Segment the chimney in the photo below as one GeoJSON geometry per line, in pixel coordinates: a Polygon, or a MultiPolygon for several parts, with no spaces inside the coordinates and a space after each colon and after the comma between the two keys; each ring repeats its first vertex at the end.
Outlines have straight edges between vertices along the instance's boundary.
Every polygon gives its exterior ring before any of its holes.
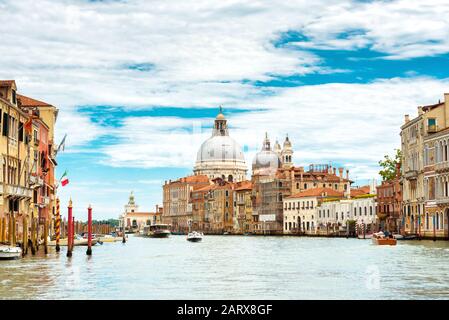
{"type": "Polygon", "coordinates": [[[408,114],[406,114],[405,117],[405,123],[408,123],[410,120],[410,118],[408,114]]]}
{"type": "Polygon", "coordinates": [[[418,106],[418,115],[422,115],[424,113],[423,110],[422,106],[418,106]]]}
{"type": "Polygon", "coordinates": [[[339,174],[340,178],[343,178],[343,168],[340,167],[339,170],[339,174]]]}
{"type": "Polygon", "coordinates": [[[333,168],[333,174],[336,175],[336,168],[333,168]]]}
{"type": "Polygon", "coordinates": [[[346,169],[346,179],[350,180],[349,179],[349,169],[346,169]]]}

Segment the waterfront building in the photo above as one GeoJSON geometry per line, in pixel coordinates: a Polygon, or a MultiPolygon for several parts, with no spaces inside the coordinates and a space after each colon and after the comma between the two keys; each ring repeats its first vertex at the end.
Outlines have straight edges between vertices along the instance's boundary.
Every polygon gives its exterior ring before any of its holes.
{"type": "Polygon", "coordinates": [[[43,235],[44,227],[50,228],[54,212],[54,203],[56,191],[54,172],[57,164],[55,158],[56,154],[53,149],[54,141],[54,127],[58,112],[54,106],[25,96],[17,93],[17,86],[14,80],[0,81],[0,122],[1,128],[0,145],[2,156],[3,170],[0,171],[2,183],[0,189],[1,196],[0,201],[0,219],[9,236],[2,232],[0,241],[16,242],[21,241],[24,231],[29,235],[30,230],[35,226],[35,236],[43,235]],[[23,230],[24,220],[27,220],[27,230],[23,230]]]}
{"type": "Polygon", "coordinates": [[[287,197],[283,200],[283,230],[284,234],[297,233],[316,234],[318,229],[318,208],[324,200],[335,199],[340,199],[344,197],[344,193],[325,187],[319,187],[303,191],[287,197]]]}
{"type": "Polygon", "coordinates": [[[217,234],[221,234],[225,232],[232,233],[236,233],[235,230],[238,230],[238,226],[237,219],[234,219],[234,192],[235,184],[219,178],[213,180],[214,186],[207,192],[205,199],[205,203],[206,219],[209,224],[209,232],[217,234]]]}
{"type": "Polygon", "coordinates": [[[123,229],[123,222],[125,225],[125,232],[137,232],[142,229],[146,225],[151,225],[155,224],[162,223],[163,208],[156,205],[156,212],[145,212],[139,211],[139,206],[136,204],[134,195],[132,191],[131,191],[128,202],[124,207],[124,212],[119,218],[119,227],[123,229]]]}
{"type": "MultiPolygon", "coordinates": [[[[403,201],[402,212],[404,224],[404,233],[417,234],[423,230],[423,226],[426,209],[426,205],[424,181],[424,157],[424,143],[425,139],[430,147],[431,143],[431,136],[449,127],[449,94],[445,94],[445,101],[432,105],[418,107],[418,116],[411,120],[409,115],[405,115],[405,122],[401,127],[401,149],[403,157],[402,162],[402,173],[403,201]]],[[[433,216],[438,211],[431,200],[427,204],[429,208],[427,211],[429,215],[433,216]]],[[[432,177],[432,165],[430,162],[426,169],[428,172],[427,179],[430,184],[434,183],[432,177]]],[[[440,151],[438,156],[443,156],[442,160],[439,159],[434,161],[444,162],[444,151],[440,151]]],[[[437,147],[444,150],[444,144],[437,147]]],[[[443,181],[439,186],[445,186],[443,181]]],[[[438,188],[437,184],[434,185],[438,188]]]]}
{"type": "Polygon", "coordinates": [[[234,195],[234,218],[237,222],[237,228],[233,230],[234,233],[238,233],[240,234],[253,232],[253,228],[252,223],[253,219],[252,212],[252,181],[244,181],[235,184],[234,195]]]}
{"type": "Polygon", "coordinates": [[[211,183],[207,175],[194,175],[177,179],[179,180],[165,182],[163,186],[163,205],[164,211],[163,218],[163,222],[172,225],[172,231],[181,232],[188,232],[190,223],[193,223],[193,215],[191,197],[192,191],[200,189],[211,184],[211,183]]]}
{"type": "MultiPolygon", "coordinates": [[[[448,226],[449,220],[449,189],[448,185],[449,181],[449,128],[445,128],[433,134],[428,135],[424,139],[424,183],[425,205],[425,212],[421,227],[417,232],[422,236],[428,238],[449,238],[449,230],[448,226]]],[[[449,104],[449,94],[446,94],[444,104],[449,104]]],[[[445,105],[446,110],[449,110],[448,106],[445,105]]]]}
{"type": "Polygon", "coordinates": [[[286,175],[280,171],[282,164],[279,154],[271,149],[270,142],[267,133],[263,142],[261,151],[256,154],[253,160],[252,167],[252,198],[253,232],[261,234],[278,234],[282,233],[283,227],[283,197],[290,195],[290,187],[288,183],[286,175]]]}
{"type": "Polygon", "coordinates": [[[351,189],[350,197],[346,196],[341,198],[336,197],[332,198],[323,199],[317,209],[318,213],[318,233],[328,234],[330,232],[337,232],[346,231],[349,226],[349,223],[355,223],[356,229],[362,232],[363,228],[367,232],[371,232],[376,230],[377,217],[376,216],[376,195],[372,186],[363,186],[363,187],[351,189]]]}
{"type": "Polygon", "coordinates": [[[223,114],[220,106],[220,111],[215,120],[212,136],[203,143],[198,151],[195,165],[193,170],[195,175],[205,175],[211,180],[216,178],[220,178],[229,182],[242,181],[246,179],[247,168],[246,165],[244,155],[241,148],[235,140],[229,136],[229,130],[225,116],[223,114]]]}
{"type": "Polygon", "coordinates": [[[382,181],[381,185],[377,186],[377,217],[378,217],[381,230],[386,230],[391,232],[402,233],[404,232],[404,227],[402,223],[402,189],[400,181],[401,180],[400,173],[400,163],[396,169],[396,175],[394,179],[382,181]]]}

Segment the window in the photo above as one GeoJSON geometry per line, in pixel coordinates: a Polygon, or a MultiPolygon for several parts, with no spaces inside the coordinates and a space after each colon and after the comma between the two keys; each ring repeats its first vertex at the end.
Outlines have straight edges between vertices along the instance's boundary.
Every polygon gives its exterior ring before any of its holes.
{"type": "Polygon", "coordinates": [[[307,184],[305,182],[304,187],[304,189],[307,189],[307,184]]]}

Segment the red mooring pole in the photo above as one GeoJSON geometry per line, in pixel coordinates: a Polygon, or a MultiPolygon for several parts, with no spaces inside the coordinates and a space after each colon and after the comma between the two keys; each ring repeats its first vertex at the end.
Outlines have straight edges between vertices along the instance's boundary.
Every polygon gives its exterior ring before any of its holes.
{"type": "Polygon", "coordinates": [[[68,208],[68,221],[67,234],[67,257],[71,257],[72,255],[72,231],[74,228],[73,224],[72,207],[72,201],[70,198],[68,208]]]}
{"type": "Polygon", "coordinates": [[[92,210],[91,205],[89,205],[88,210],[88,247],[86,253],[88,255],[92,255],[92,217],[92,210]]]}

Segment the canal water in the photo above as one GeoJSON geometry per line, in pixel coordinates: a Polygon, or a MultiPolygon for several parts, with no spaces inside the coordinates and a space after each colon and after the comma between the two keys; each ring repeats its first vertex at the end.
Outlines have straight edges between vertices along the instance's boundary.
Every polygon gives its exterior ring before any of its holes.
{"type": "Polygon", "coordinates": [[[71,259],[67,259],[65,246],[59,255],[51,248],[46,258],[41,250],[37,255],[14,261],[0,261],[0,299],[7,299],[449,299],[449,242],[417,241],[402,241],[396,246],[375,246],[368,240],[337,238],[262,237],[256,236],[206,236],[201,243],[190,243],[182,236],[173,236],[167,239],[153,239],[130,236],[127,243],[106,243],[93,247],[93,256],[89,258],[85,255],[86,247],[76,247],[71,259]]]}

